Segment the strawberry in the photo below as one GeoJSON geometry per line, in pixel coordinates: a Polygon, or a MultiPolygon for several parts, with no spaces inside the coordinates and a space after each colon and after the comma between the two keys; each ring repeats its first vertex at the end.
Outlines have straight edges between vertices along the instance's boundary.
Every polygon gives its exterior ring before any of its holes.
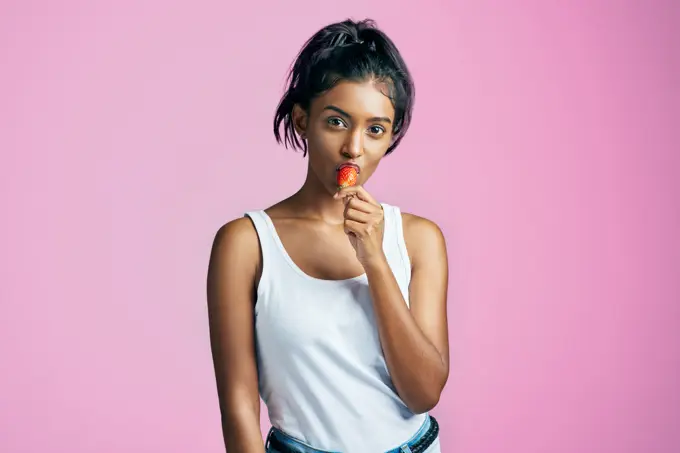
{"type": "Polygon", "coordinates": [[[337,183],[340,188],[348,187],[353,186],[357,183],[357,175],[358,177],[357,169],[352,166],[343,166],[338,170],[337,175],[337,183]]]}

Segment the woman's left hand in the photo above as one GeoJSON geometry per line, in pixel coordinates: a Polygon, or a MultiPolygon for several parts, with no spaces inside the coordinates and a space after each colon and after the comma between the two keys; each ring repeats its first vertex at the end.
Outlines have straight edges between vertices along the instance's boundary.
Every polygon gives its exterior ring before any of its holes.
{"type": "Polygon", "coordinates": [[[384,214],[382,206],[362,187],[357,185],[340,189],[333,197],[337,199],[342,199],[345,204],[344,219],[344,230],[356,252],[358,259],[365,268],[371,264],[385,259],[383,248],[384,222],[384,214]]]}

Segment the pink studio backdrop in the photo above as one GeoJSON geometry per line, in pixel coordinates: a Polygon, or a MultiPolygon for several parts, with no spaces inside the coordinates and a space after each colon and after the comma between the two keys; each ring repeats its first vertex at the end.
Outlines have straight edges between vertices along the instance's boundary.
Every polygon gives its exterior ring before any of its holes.
{"type": "MultiPolygon", "coordinates": [[[[413,129],[393,156],[387,158],[367,187],[377,198],[437,221],[447,235],[451,265],[449,308],[452,373],[436,414],[442,424],[443,451],[462,453],[680,452],[680,277],[679,97],[680,9],[676,1],[523,1],[307,2],[112,1],[4,2],[0,9],[0,195],[0,451],[10,453],[223,452],[207,325],[204,281],[211,242],[218,226],[248,210],[264,208],[299,188],[307,165],[301,155],[276,146],[270,128],[286,70],[305,39],[324,24],[349,17],[372,17],[394,38],[412,69],[418,88],[413,129]]],[[[269,427],[263,410],[263,436],[269,427]]]]}

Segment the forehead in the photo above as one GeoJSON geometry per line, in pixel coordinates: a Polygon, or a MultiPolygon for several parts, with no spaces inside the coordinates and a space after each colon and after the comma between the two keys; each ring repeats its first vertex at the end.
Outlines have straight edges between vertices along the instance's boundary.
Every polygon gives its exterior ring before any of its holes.
{"type": "Polygon", "coordinates": [[[332,105],[344,110],[352,116],[369,118],[374,117],[388,117],[394,120],[394,108],[392,103],[388,96],[389,88],[385,83],[370,80],[366,81],[341,81],[332,88],[316,98],[312,103],[312,110],[319,112],[327,106],[332,105]]]}

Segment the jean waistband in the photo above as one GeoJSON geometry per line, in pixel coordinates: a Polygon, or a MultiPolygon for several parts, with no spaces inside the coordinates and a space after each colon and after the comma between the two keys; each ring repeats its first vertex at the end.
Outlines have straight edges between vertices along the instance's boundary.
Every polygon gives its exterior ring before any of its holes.
{"type": "MultiPolygon", "coordinates": [[[[418,431],[405,443],[393,449],[389,450],[384,453],[420,453],[424,451],[432,444],[439,434],[439,426],[437,421],[433,416],[428,415],[418,431]]],[[[293,437],[274,427],[273,426],[268,433],[265,447],[267,449],[271,446],[282,453],[342,453],[317,449],[293,437]]]]}

